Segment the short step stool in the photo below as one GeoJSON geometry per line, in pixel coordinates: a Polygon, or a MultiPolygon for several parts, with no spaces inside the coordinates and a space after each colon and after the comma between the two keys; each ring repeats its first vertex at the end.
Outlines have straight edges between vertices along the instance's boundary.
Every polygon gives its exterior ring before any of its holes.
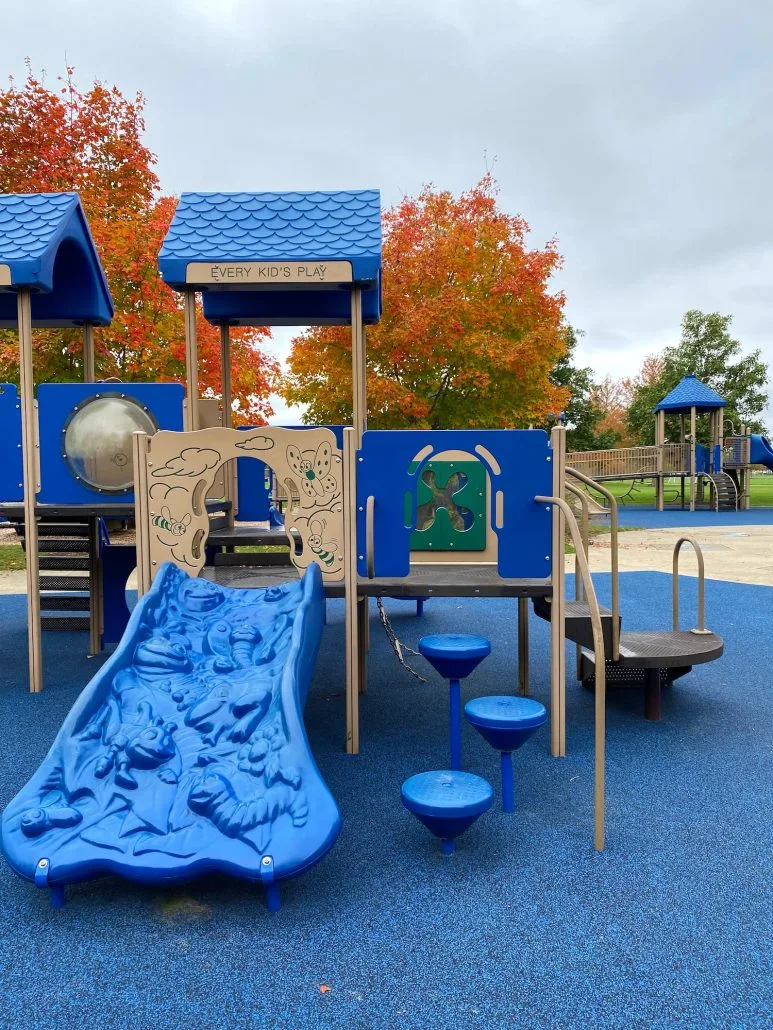
{"type": "Polygon", "coordinates": [[[466,718],[489,744],[500,752],[503,812],[511,813],[515,811],[513,780],[512,751],[518,749],[547,719],[547,711],[544,705],[533,699],[517,696],[486,696],[471,700],[465,706],[466,718]]]}
{"type": "Polygon", "coordinates": [[[468,676],[491,651],[490,642],[482,636],[455,634],[437,634],[422,637],[418,643],[418,650],[441,676],[449,680],[450,694],[450,722],[451,770],[460,770],[462,766],[461,751],[461,735],[462,729],[460,680],[468,676]]]}
{"type": "Polygon", "coordinates": [[[412,776],[403,783],[401,793],[403,805],[414,815],[436,836],[441,838],[441,852],[447,856],[453,854],[455,847],[454,839],[472,825],[478,817],[489,809],[493,802],[493,789],[487,781],[476,775],[454,770],[443,770],[422,773],[412,776]]]}

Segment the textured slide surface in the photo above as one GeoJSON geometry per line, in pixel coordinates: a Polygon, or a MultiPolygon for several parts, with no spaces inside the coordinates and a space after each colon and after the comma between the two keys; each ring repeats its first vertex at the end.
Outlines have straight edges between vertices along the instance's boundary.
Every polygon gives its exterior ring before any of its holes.
{"type": "Polygon", "coordinates": [[[332,846],[341,827],[338,809],[318,770],[308,745],[301,715],[315,664],[324,618],[324,596],[319,568],[312,564],[301,581],[261,590],[228,589],[189,576],[173,565],[165,565],[134,612],[119,647],[79,697],[38,771],[8,806],[2,818],[2,848],[13,870],[30,879],[45,858],[49,885],[62,885],[109,873],[148,883],[170,883],[217,871],[257,882],[268,867],[276,880],[295,875],[319,860],[332,846]]]}

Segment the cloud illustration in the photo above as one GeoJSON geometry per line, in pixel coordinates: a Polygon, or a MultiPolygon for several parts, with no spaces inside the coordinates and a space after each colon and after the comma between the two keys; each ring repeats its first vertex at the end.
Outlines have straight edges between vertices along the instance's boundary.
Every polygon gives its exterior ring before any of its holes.
{"type": "Polygon", "coordinates": [[[184,449],[180,455],[170,458],[165,464],[152,472],[153,477],[163,478],[179,476],[184,477],[196,477],[201,475],[206,471],[219,465],[221,461],[221,454],[210,448],[189,447],[184,449]]]}
{"type": "Polygon", "coordinates": [[[256,435],[249,437],[242,442],[236,444],[236,447],[245,451],[263,451],[270,450],[274,445],[274,440],[263,435],[256,435]]]}

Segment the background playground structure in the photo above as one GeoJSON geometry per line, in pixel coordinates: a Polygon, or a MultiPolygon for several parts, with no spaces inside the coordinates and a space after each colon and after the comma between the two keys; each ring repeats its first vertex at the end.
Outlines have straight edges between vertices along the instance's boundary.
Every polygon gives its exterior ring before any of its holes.
{"type": "Polygon", "coordinates": [[[750,507],[752,474],[755,464],[773,471],[773,449],[766,437],[750,433],[743,425],[739,434],[724,436],[723,415],[726,401],[692,375],[686,375],[655,408],[655,445],[574,452],[567,454],[568,463],[594,481],[610,481],[616,484],[615,493],[622,501],[628,493],[635,493],[634,483],[651,480],[656,509],[662,512],[668,504],[688,505],[691,512],[698,506],[709,506],[716,510],[746,510],[750,507]],[[667,441],[666,415],[679,415],[679,442],[667,441]],[[676,480],[678,485],[675,496],[668,496],[668,488],[676,480]],[[621,481],[631,481],[628,491],[621,491],[621,481]]]}

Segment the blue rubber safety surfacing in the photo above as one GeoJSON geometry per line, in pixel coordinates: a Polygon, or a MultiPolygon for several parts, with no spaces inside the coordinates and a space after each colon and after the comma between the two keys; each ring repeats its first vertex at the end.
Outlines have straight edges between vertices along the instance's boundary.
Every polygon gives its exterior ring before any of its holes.
{"type": "MultiPolygon", "coordinates": [[[[645,722],[638,691],[610,691],[607,702],[608,848],[599,856],[592,847],[593,695],[570,680],[567,691],[567,757],[551,759],[545,727],[518,754],[518,805],[515,820],[496,805],[457,840],[457,858],[445,862],[428,832],[400,804],[400,783],[418,771],[438,768],[446,763],[448,699],[440,681],[425,688],[399,669],[383,634],[373,621],[367,692],[361,696],[362,752],[356,759],[344,754],[344,601],[328,600],[328,619],[304,716],[312,751],[344,817],[342,835],[326,859],[282,887],[282,912],[276,920],[263,908],[261,888],[221,876],[166,890],[111,878],[72,886],[62,912],[50,911],[46,897],[0,862],[0,1025],[13,1030],[212,1026],[387,1030],[532,1030],[536,1027],[605,1030],[718,1030],[766,1027],[770,1024],[773,884],[769,872],[773,835],[771,681],[773,588],[706,582],[706,622],[729,642],[727,658],[696,669],[664,691],[662,723],[645,722]]],[[[87,633],[44,633],[45,691],[27,694],[25,598],[0,595],[0,806],[5,805],[37,768],[78,694],[104,658],[86,659],[87,633]]],[[[492,640],[492,654],[462,686],[464,702],[484,693],[516,690],[516,601],[436,598],[418,623],[412,600],[389,602],[388,612],[399,638],[414,648],[422,633],[482,633],[492,640]]],[[[628,629],[669,628],[671,579],[659,573],[623,573],[620,578],[621,606],[628,629]]],[[[549,695],[549,625],[530,619],[531,695],[545,702],[549,695]]],[[[466,767],[494,783],[500,758],[468,725],[464,726],[466,767]]],[[[684,576],[682,604],[688,624],[694,624],[695,580],[684,576]]],[[[600,602],[609,603],[609,576],[595,575],[600,602]]]]}
{"type": "Polygon", "coordinates": [[[41,886],[58,887],[106,874],[117,874],[142,883],[172,883],[219,872],[270,885],[310,867],[332,847],[340,828],[339,812],[309,750],[301,717],[322,633],[324,597],[319,568],[311,564],[303,580],[263,590],[231,590],[189,576],[173,565],[165,565],[134,612],[119,647],[79,697],[37,773],[6,808],[2,820],[2,847],[13,870],[41,886]]]}

